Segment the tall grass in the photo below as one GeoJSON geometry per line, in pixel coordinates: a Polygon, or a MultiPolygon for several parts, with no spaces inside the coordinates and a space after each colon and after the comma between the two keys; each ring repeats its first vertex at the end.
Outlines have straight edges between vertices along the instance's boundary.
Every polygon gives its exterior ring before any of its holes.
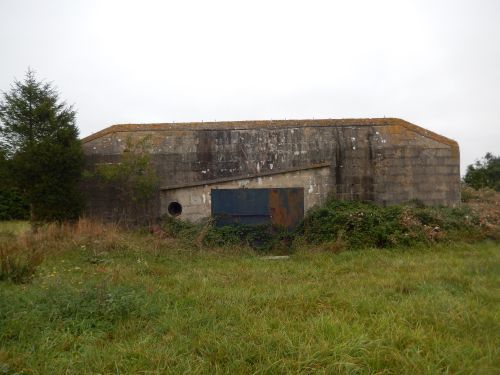
{"type": "MultiPolygon", "coordinates": [[[[248,226],[238,225],[216,228],[210,220],[200,224],[192,224],[166,217],[156,229],[155,236],[146,237],[152,244],[151,249],[156,252],[175,242],[175,247],[190,251],[205,250],[217,248],[247,249],[251,248],[260,252],[289,253],[308,244],[336,253],[344,250],[371,247],[383,248],[413,246],[419,244],[432,244],[445,241],[474,241],[486,238],[500,238],[497,225],[489,223],[487,218],[476,214],[466,207],[456,209],[425,207],[418,205],[380,207],[373,204],[359,202],[329,201],[325,206],[311,210],[297,230],[293,232],[271,226],[248,226]]],[[[21,283],[30,281],[44,257],[67,247],[88,249],[88,258],[99,264],[103,253],[131,248],[142,249],[141,240],[130,240],[135,236],[141,236],[136,232],[125,232],[116,225],[83,218],[74,223],[49,223],[29,230],[26,226],[18,223],[0,225],[0,279],[21,283]]]]}
{"type": "Polygon", "coordinates": [[[7,280],[17,283],[27,283],[33,278],[36,271],[46,256],[54,255],[59,251],[80,247],[86,248],[87,244],[91,244],[91,248],[96,255],[101,251],[116,249],[123,242],[121,232],[117,225],[111,224],[106,224],[96,221],[85,219],[81,219],[74,223],[48,223],[35,228],[30,228],[28,224],[20,222],[15,223],[3,222],[0,226],[0,264],[0,280],[7,280]]]}
{"type": "Polygon", "coordinates": [[[175,221],[164,223],[162,232],[124,231],[117,226],[83,219],[73,224],[49,224],[32,231],[21,225],[0,240],[0,373],[92,374],[97,373],[388,373],[451,373],[455,374],[496,373],[500,367],[500,322],[497,287],[499,280],[500,255],[498,241],[472,245],[449,242],[456,230],[472,227],[471,233],[481,233],[482,224],[463,210],[428,209],[420,207],[380,209],[370,205],[340,202],[312,212],[300,230],[291,238],[280,232],[271,233],[271,246],[263,251],[294,250],[288,260],[265,260],[249,247],[255,239],[253,229],[234,227],[219,230],[208,223],[196,225],[175,221]],[[365,245],[390,243],[389,248],[345,251],[365,245]],[[383,242],[393,233],[404,239],[407,233],[414,242],[383,242]]]}
{"type": "Polygon", "coordinates": [[[499,281],[500,252],[495,242],[472,245],[445,245],[400,249],[370,249],[340,253],[314,252],[298,249],[288,260],[270,261],[250,253],[220,253],[209,251],[178,252],[177,242],[168,240],[165,245],[155,251],[148,235],[123,234],[130,247],[103,253],[100,262],[89,261],[89,248],[69,247],[47,257],[30,284],[19,285],[2,282],[0,287],[0,369],[7,373],[86,374],[103,373],[358,373],[413,374],[417,373],[484,374],[496,373],[499,367],[500,345],[497,285],[499,281]]]}

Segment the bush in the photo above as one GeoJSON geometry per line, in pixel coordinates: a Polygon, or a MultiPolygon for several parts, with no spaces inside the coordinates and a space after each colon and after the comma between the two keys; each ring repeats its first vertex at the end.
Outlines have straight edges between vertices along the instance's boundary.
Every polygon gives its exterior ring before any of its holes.
{"type": "Polygon", "coordinates": [[[283,242],[286,242],[289,235],[282,228],[270,225],[250,225],[234,224],[221,227],[211,226],[207,232],[204,239],[204,243],[209,246],[221,246],[230,245],[235,246],[239,245],[248,246],[260,251],[269,251],[273,249],[283,242]]]}
{"type": "Polygon", "coordinates": [[[498,192],[490,188],[486,188],[476,189],[472,187],[466,185],[462,185],[461,192],[461,201],[465,203],[473,202],[474,201],[479,202],[490,203],[494,203],[497,198],[498,192]]]}
{"type": "Polygon", "coordinates": [[[289,252],[293,242],[298,239],[302,239],[306,242],[317,245],[329,251],[338,252],[347,249],[354,249],[370,247],[379,248],[386,248],[419,244],[428,244],[439,241],[465,241],[486,238],[485,232],[481,227],[480,219],[468,208],[427,207],[420,202],[414,201],[407,205],[382,207],[375,204],[356,201],[340,201],[330,200],[323,206],[310,210],[298,228],[292,232],[270,225],[241,225],[235,224],[216,228],[211,221],[201,224],[193,224],[169,217],[165,217],[162,226],[167,235],[174,238],[179,238],[210,247],[233,246],[249,246],[259,251],[289,252]]]}
{"type": "Polygon", "coordinates": [[[172,217],[168,215],[164,215],[161,219],[161,227],[169,237],[176,238],[192,239],[200,232],[202,228],[202,224],[195,224],[172,217]]]}
{"type": "Polygon", "coordinates": [[[220,227],[216,227],[211,219],[195,224],[180,220],[167,215],[162,218],[161,227],[169,237],[181,239],[193,242],[199,247],[205,246],[212,247],[237,246],[248,246],[256,250],[263,251],[286,251],[290,246],[293,239],[293,234],[280,227],[267,224],[261,225],[253,225],[233,224],[220,227]]]}
{"type": "Polygon", "coordinates": [[[480,235],[479,220],[466,208],[425,207],[420,205],[381,207],[371,203],[331,200],[323,207],[314,209],[308,213],[298,230],[299,234],[303,236],[307,242],[315,244],[338,241],[339,236],[345,240],[348,248],[374,247],[381,248],[400,246],[408,246],[419,243],[427,243],[444,239],[466,239],[470,237],[476,238],[480,235]]]}

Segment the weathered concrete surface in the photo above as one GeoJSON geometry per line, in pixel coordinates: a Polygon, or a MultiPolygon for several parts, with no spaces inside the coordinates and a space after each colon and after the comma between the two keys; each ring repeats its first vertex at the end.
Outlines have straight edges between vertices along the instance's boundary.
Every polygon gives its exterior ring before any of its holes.
{"type": "MultiPolygon", "coordinates": [[[[89,169],[97,163],[118,162],[128,137],[137,140],[149,135],[152,145],[152,160],[162,183],[152,215],[166,214],[169,202],[177,201],[183,206],[181,218],[194,220],[210,215],[210,188],[257,187],[305,187],[305,209],[324,202],[328,195],[341,199],[367,200],[383,204],[395,204],[417,199],[429,205],[458,206],[460,198],[459,149],[456,142],[399,119],[352,119],[348,120],[301,120],[135,125],[115,125],[82,140],[89,169]]],[[[112,218],[113,194],[102,188],[86,186],[91,192],[88,214],[112,218]]]]}
{"type": "Polygon", "coordinates": [[[183,206],[181,217],[187,218],[191,220],[197,220],[211,215],[211,189],[257,188],[290,187],[305,187],[304,206],[306,209],[323,203],[328,195],[331,187],[331,176],[329,167],[320,167],[305,170],[252,178],[209,184],[188,187],[163,190],[160,195],[162,208],[168,207],[169,203],[173,201],[180,202],[183,206]]]}

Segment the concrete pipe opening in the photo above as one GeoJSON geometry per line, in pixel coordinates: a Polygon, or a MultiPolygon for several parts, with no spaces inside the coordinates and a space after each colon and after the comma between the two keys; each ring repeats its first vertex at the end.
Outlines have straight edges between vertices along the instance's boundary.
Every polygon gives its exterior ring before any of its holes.
{"type": "Polygon", "coordinates": [[[179,216],[182,212],[182,206],[180,203],[176,202],[171,202],[168,206],[168,213],[172,216],[179,216]]]}

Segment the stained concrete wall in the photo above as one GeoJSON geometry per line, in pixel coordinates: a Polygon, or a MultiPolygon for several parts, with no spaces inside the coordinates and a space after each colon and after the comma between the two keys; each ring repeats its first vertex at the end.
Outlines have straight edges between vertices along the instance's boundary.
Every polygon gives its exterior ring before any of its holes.
{"type": "MultiPolygon", "coordinates": [[[[190,221],[209,214],[210,200],[206,196],[211,188],[236,187],[247,181],[248,187],[304,187],[306,209],[325,200],[329,194],[339,199],[369,200],[382,204],[396,204],[417,198],[426,204],[456,206],[460,201],[459,150],[456,142],[399,119],[355,119],[351,120],[305,120],[211,123],[124,125],[113,126],[82,140],[89,168],[98,163],[118,162],[129,137],[134,140],[150,137],[152,160],[162,183],[153,215],[164,214],[170,200],[178,200],[183,206],[183,216],[190,221]]],[[[105,197],[94,188],[90,204],[92,214],[109,218],[110,194],[105,197]]]]}
{"type": "Polygon", "coordinates": [[[168,207],[171,202],[179,202],[182,206],[182,212],[179,218],[194,221],[210,216],[211,212],[211,189],[255,188],[292,187],[304,187],[304,207],[306,210],[316,205],[320,205],[325,202],[331,189],[331,169],[327,166],[278,174],[254,178],[243,179],[204,185],[163,190],[160,196],[161,203],[160,212],[164,214],[168,212],[168,207]]]}

